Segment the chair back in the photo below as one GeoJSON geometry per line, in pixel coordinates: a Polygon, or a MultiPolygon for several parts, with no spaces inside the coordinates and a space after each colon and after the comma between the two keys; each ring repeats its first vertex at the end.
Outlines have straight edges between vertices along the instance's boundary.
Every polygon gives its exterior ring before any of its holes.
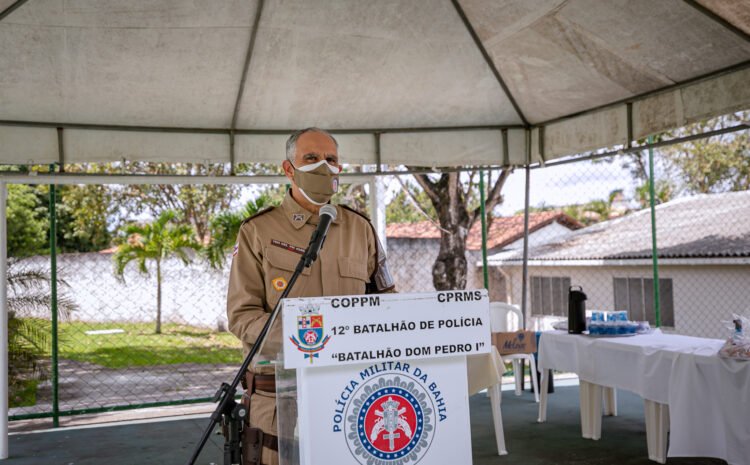
{"type": "Polygon", "coordinates": [[[490,318],[491,330],[493,333],[500,332],[505,332],[516,331],[522,328],[522,314],[520,309],[514,305],[502,302],[490,302],[490,318]]]}

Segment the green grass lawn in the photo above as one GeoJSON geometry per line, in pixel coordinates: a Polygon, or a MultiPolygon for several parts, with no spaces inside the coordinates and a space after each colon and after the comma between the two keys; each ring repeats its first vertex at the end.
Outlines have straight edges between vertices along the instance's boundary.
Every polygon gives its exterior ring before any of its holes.
{"type": "Polygon", "coordinates": [[[155,323],[96,323],[71,322],[59,324],[59,358],[92,363],[109,368],[117,368],[191,363],[202,364],[240,364],[243,360],[240,342],[230,333],[221,333],[198,327],[173,324],[162,324],[162,334],[154,334],[155,323]],[[112,334],[86,334],[87,330],[123,329],[124,333],[112,334]]]}

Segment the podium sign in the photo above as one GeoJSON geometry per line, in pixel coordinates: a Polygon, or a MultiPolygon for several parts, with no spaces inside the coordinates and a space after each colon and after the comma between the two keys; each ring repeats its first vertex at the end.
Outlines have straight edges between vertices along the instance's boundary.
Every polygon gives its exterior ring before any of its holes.
{"type": "Polygon", "coordinates": [[[465,291],[446,291],[434,293],[394,294],[288,299],[283,302],[284,367],[288,369],[353,364],[371,364],[379,361],[420,359],[488,353],[491,347],[489,317],[489,302],[486,289],[465,291]]]}
{"type": "Polygon", "coordinates": [[[488,295],[486,289],[413,294],[395,294],[289,299],[283,302],[284,368],[296,369],[299,452],[299,464],[344,463],[367,465],[387,465],[471,463],[471,452],[466,355],[487,354],[491,351],[488,295]]]}
{"type": "Polygon", "coordinates": [[[471,464],[472,458],[465,356],[448,358],[395,362],[380,362],[370,365],[349,365],[342,367],[308,368],[297,370],[300,443],[300,463],[304,465],[335,464],[388,465],[402,465],[418,463],[422,465],[471,464]]]}

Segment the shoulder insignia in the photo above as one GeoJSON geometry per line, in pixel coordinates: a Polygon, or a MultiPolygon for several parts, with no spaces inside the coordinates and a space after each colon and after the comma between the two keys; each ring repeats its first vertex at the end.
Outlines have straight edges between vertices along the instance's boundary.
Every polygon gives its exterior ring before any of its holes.
{"type": "Polygon", "coordinates": [[[337,205],[362,217],[369,222],[371,221],[369,217],[366,214],[346,205],[341,204],[337,205]]]}
{"type": "Polygon", "coordinates": [[[243,225],[248,222],[265,214],[268,213],[276,208],[277,207],[271,206],[261,210],[253,215],[245,219],[242,223],[242,225],[243,225]]]}

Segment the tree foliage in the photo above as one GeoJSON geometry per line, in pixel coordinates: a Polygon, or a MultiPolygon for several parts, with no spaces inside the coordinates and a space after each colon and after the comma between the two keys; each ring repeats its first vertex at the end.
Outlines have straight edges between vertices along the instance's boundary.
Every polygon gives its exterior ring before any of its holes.
{"type": "MultiPolygon", "coordinates": [[[[741,131],[687,142],[665,148],[664,152],[686,192],[692,194],[750,190],[750,131],[741,131]]],[[[740,122],[750,120],[750,110],[707,120],[673,131],[670,135],[676,137],[703,133],[736,125],[740,122]]]]}
{"type": "MultiPolygon", "coordinates": [[[[655,184],[654,189],[654,195],[655,205],[665,203],[675,197],[675,187],[673,181],[666,179],[658,179],[655,184]]],[[[650,207],[650,181],[647,180],[645,183],[636,188],[636,199],[641,209],[650,207]]]]}
{"type": "MultiPolygon", "coordinates": [[[[746,190],[750,189],[750,131],[741,131],[691,141],[665,147],[657,152],[656,162],[661,162],[663,171],[661,180],[657,174],[655,187],[656,203],[663,203],[682,193],[687,194],[714,193],[746,190]]],[[[709,119],[657,135],[653,141],[665,141],[681,137],[700,134],[733,126],[750,119],[750,111],[745,111],[709,119]]],[[[636,190],[636,199],[643,208],[649,205],[649,181],[648,152],[642,151],[628,154],[619,159],[639,184],[636,190]]],[[[639,144],[647,142],[640,139],[639,144]]]]}
{"type": "MultiPolygon", "coordinates": [[[[59,252],[94,252],[110,247],[114,238],[114,232],[123,220],[123,210],[113,195],[118,187],[105,184],[83,184],[79,185],[56,185],[56,244],[59,252]]],[[[66,165],[66,173],[97,174],[111,172],[110,165],[85,163],[83,164],[66,165]]],[[[36,188],[39,201],[44,207],[45,215],[49,215],[49,185],[41,185],[36,188]]]]}
{"type": "Polygon", "coordinates": [[[386,206],[386,223],[410,223],[428,220],[437,222],[437,214],[426,193],[418,187],[407,181],[401,183],[401,188],[386,206]]]}
{"type": "Polygon", "coordinates": [[[244,220],[254,215],[260,211],[266,208],[279,203],[278,195],[273,191],[268,190],[261,193],[256,199],[248,201],[241,209],[234,211],[227,211],[219,213],[212,218],[209,226],[210,236],[210,241],[205,247],[203,251],[211,267],[216,268],[222,268],[226,263],[227,254],[231,251],[236,242],[239,230],[244,220]]]}
{"type": "MultiPolygon", "coordinates": [[[[358,211],[366,212],[368,208],[367,201],[367,194],[365,188],[365,184],[356,184],[358,183],[347,184],[339,183],[339,192],[333,195],[331,201],[335,204],[344,204],[358,211]]],[[[344,170],[348,173],[363,173],[362,167],[354,166],[346,166],[344,170]]],[[[342,182],[344,179],[340,179],[342,182]]]]}
{"type": "MultiPolygon", "coordinates": [[[[56,185],[56,243],[59,252],[86,252],[103,250],[111,245],[114,231],[122,220],[123,210],[113,195],[113,187],[109,185],[56,185]]],[[[49,185],[10,185],[8,206],[9,248],[9,255],[18,257],[49,253],[49,185]]],[[[67,172],[86,173],[102,173],[108,171],[102,165],[90,164],[66,165],[67,172]]],[[[20,172],[47,171],[48,167],[9,166],[4,169],[20,172]]]]}
{"type": "MultiPolygon", "coordinates": [[[[594,199],[586,203],[562,205],[543,204],[538,206],[529,208],[530,213],[550,211],[561,211],[585,226],[587,226],[619,217],[629,213],[630,209],[620,203],[624,199],[623,194],[623,189],[616,189],[611,191],[605,199],[594,199]]],[[[525,210],[518,210],[514,213],[521,216],[525,210]]],[[[646,189],[646,202],[648,202],[648,192],[646,189]]]]}
{"type": "MultiPolygon", "coordinates": [[[[239,186],[231,184],[145,184],[124,186],[116,194],[116,198],[126,207],[131,215],[147,214],[156,218],[161,212],[169,210],[181,212],[180,221],[193,227],[199,241],[208,241],[210,217],[229,208],[232,200],[239,191],[239,186]]],[[[216,176],[228,174],[226,166],[222,164],[210,164],[190,163],[180,164],[133,162],[125,162],[127,171],[156,175],[171,175],[216,176]]]]}
{"type": "Polygon", "coordinates": [[[7,218],[7,247],[8,255],[12,257],[23,257],[45,252],[48,244],[47,234],[48,228],[48,222],[45,216],[46,210],[42,205],[35,188],[25,185],[9,184],[8,189],[7,218]]]}
{"type": "Polygon", "coordinates": [[[125,227],[121,232],[120,242],[113,257],[116,274],[122,278],[126,266],[131,262],[135,261],[141,274],[149,274],[148,262],[153,261],[156,269],[157,293],[156,333],[161,334],[162,296],[162,261],[173,256],[178,258],[185,264],[191,263],[191,258],[188,254],[188,250],[199,250],[202,246],[194,239],[192,227],[184,224],[179,224],[176,220],[177,216],[175,212],[168,210],[163,212],[153,222],[145,224],[132,224],[125,227]]]}

